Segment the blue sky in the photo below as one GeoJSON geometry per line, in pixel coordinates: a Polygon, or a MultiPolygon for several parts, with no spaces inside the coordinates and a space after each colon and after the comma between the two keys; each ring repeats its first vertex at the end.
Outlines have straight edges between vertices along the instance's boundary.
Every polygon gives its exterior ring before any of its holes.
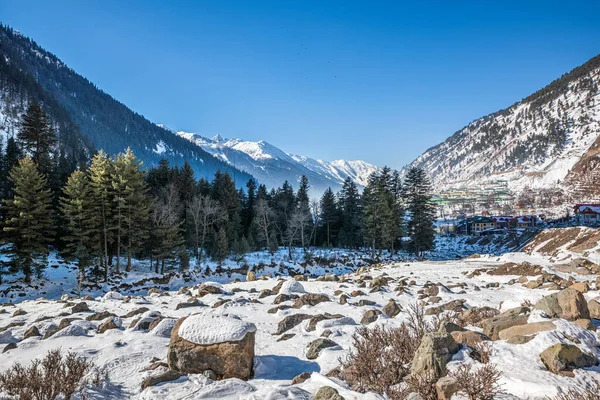
{"type": "Polygon", "coordinates": [[[376,164],[400,168],[477,117],[507,107],[600,52],[600,1],[383,1],[123,1],[38,1],[0,0],[0,20],[35,40],[108,93],[154,122],[165,124],[173,129],[267,141],[289,152],[325,159],[363,159],[376,164]]]}

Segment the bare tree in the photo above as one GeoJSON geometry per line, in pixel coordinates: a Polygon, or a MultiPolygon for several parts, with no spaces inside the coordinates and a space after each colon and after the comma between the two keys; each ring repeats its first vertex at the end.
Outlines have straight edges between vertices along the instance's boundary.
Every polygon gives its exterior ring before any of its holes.
{"type": "Polygon", "coordinates": [[[313,228],[310,235],[309,242],[310,243],[313,239],[316,246],[316,230],[320,223],[320,219],[321,211],[320,204],[319,200],[315,199],[313,199],[310,204],[310,210],[311,216],[313,220],[313,228]]]}
{"type": "Polygon", "coordinates": [[[285,237],[287,242],[288,252],[289,259],[292,260],[292,246],[298,234],[301,234],[305,229],[308,226],[311,216],[305,209],[300,208],[296,208],[291,214],[286,233],[285,237]]]}
{"type": "Polygon", "coordinates": [[[227,219],[227,215],[225,210],[219,202],[208,196],[202,195],[195,195],[191,200],[187,202],[187,207],[194,226],[194,230],[195,246],[194,253],[197,259],[201,259],[207,233],[209,228],[220,221],[227,219]]]}
{"type": "Polygon", "coordinates": [[[268,202],[264,199],[258,199],[254,207],[255,218],[254,221],[258,228],[258,233],[260,238],[266,242],[266,245],[269,250],[271,249],[270,236],[270,231],[272,226],[275,222],[275,217],[273,209],[269,206],[268,202]]]}

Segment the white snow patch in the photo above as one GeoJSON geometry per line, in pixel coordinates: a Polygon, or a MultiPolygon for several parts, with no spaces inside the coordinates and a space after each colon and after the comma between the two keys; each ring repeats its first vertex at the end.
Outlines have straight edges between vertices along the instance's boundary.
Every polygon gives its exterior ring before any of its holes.
{"type": "Polygon", "coordinates": [[[178,333],[180,337],[190,342],[200,345],[207,345],[232,341],[239,341],[243,339],[247,333],[256,331],[256,326],[252,323],[246,322],[238,318],[231,316],[209,315],[203,315],[197,314],[189,316],[180,326],[178,333]]]}

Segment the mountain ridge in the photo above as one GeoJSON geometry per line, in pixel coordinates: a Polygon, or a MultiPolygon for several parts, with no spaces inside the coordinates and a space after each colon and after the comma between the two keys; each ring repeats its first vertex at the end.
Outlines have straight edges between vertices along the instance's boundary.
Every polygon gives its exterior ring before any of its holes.
{"type": "Polygon", "coordinates": [[[591,148],[600,135],[600,54],[530,95],[508,107],[474,120],[454,133],[443,142],[431,147],[418,157],[403,170],[415,166],[425,169],[431,177],[438,192],[463,188],[481,187],[505,180],[509,189],[516,193],[531,189],[560,188],[571,195],[579,192],[574,189],[584,177],[566,179],[569,173],[591,148]]]}
{"type": "Polygon", "coordinates": [[[276,187],[286,180],[293,184],[297,183],[302,175],[306,175],[310,182],[313,193],[321,193],[329,187],[337,191],[342,185],[344,180],[349,177],[360,187],[366,186],[369,175],[381,168],[361,160],[335,160],[331,162],[315,159],[305,156],[288,153],[264,140],[254,141],[249,141],[238,138],[227,139],[219,135],[209,138],[196,133],[179,131],[173,133],[191,142],[217,158],[234,165],[238,168],[256,177],[260,182],[272,187],[276,187]]]}

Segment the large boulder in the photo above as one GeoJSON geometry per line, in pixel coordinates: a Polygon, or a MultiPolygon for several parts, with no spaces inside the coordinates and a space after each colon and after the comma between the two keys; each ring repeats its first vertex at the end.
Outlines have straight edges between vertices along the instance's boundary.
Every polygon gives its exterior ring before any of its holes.
{"type": "Polygon", "coordinates": [[[411,374],[424,375],[432,371],[438,377],[446,375],[446,365],[452,359],[452,355],[458,352],[460,347],[451,335],[445,332],[437,332],[435,333],[428,333],[424,335],[413,359],[410,370],[411,374]]]}
{"type": "Polygon", "coordinates": [[[332,347],[338,347],[337,343],[329,339],[324,338],[320,338],[311,342],[308,347],[306,355],[306,359],[312,360],[317,359],[320,354],[320,352],[324,349],[332,347]]]}
{"type": "Polygon", "coordinates": [[[587,302],[590,318],[599,319],[600,319],[600,302],[596,299],[592,299],[587,302]]]}
{"type": "Polygon", "coordinates": [[[328,386],[324,386],[324,387],[319,388],[315,395],[315,396],[312,397],[312,400],[344,400],[344,397],[341,396],[337,390],[333,388],[328,386]]]}
{"type": "Polygon", "coordinates": [[[494,317],[483,320],[479,324],[483,330],[484,334],[494,340],[499,340],[499,334],[501,331],[514,326],[527,324],[529,308],[523,307],[518,307],[516,308],[510,309],[494,317]]]}
{"type": "Polygon", "coordinates": [[[585,298],[581,292],[572,288],[568,288],[544,297],[536,303],[535,308],[542,311],[552,318],[563,318],[572,321],[579,319],[590,319],[590,313],[585,298]]]}
{"type": "Polygon", "coordinates": [[[255,325],[230,316],[201,315],[197,314],[179,319],[172,330],[167,359],[170,368],[185,373],[202,373],[207,370],[213,370],[219,379],[236,378],[247,380],[252,377],[256,326],[255,325]]]}
{"type": "Polygon", "coordinates": [[[556,327],[553,322],[549,321],[542,321],[538,322],[529,323],[524,325],[518,325],[510,327],[499,332],[499,340],[507,340],[514,336],[527,336],[537,334],[538,332],[554,330],[556,327]]]}
{"type": "Polygon", "coordinates": [[[543,351],[540,355],[542,361],[550,372],[563,374],[575,368],[584,368],[594,366],[598,364],[598,360],[593,356],[582,352],[577,346],[569,344],[556,344],[543,351]]]}

